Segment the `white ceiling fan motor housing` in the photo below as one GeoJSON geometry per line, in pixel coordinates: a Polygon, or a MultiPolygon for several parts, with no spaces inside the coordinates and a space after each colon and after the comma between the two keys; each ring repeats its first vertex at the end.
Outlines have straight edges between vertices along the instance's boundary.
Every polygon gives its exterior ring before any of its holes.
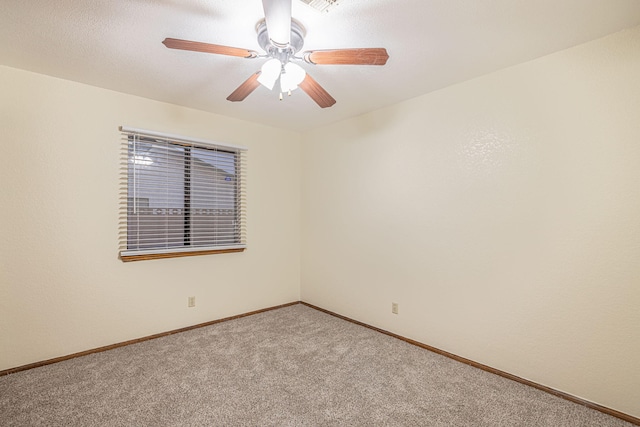
{"type": "Polygon", "coordinates": [[[269,37],[265,20],[261,20],[256,27],[258,43],[267,54],[269,56],[279,59],[284,63],[291,57],[301,49],[304,43],[305,29],[300,23],[293,19],[291,20],[291,31],[290,42],[288,46],[284,48],[279,47],[272,44],[269,37]]]}

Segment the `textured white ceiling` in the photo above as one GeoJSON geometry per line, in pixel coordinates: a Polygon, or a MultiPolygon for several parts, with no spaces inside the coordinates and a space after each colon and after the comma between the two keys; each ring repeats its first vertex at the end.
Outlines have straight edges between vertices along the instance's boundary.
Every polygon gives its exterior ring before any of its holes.
{"type": "Polygon", "coordinates": [[[0,64],[238,118],[296,130],[306,130],[367,112],[499,69],[526,61],[640,24],[640,0],[343,0],[328,13],[320,13],[297,0],[293,0],[293,17],[305,26],[307,33],[303,50],[358,47],[386,47],[390,56],[387,66],[316,66],[305,64],[305,68],[337,101],[335,106],[322,110],[300,89],[280,103],[276,93],[260,87],[243,102],[231,103],[224,98],[262,65],[263,59],[248,59],[168,49],[161,43],[165,36],[259,50],[254,27],[263,16],[261,0],[0,0],[0,64]]]}

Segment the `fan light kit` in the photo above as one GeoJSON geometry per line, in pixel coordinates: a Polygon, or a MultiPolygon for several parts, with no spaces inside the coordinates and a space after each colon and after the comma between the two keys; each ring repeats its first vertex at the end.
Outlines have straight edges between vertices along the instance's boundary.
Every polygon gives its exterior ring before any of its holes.
{"type": "MultiPolygon", "coordinates": [[[[272,91],[279,79],[279,98],[283,100],[283,93],[289,94],[299,87],[305,92],[322,108],[330,107],[336,103],[335,99],[323,88],[299,65],[291,61],[302,62],[315,65],[385,65],[389,57],[385,48],[364,48],[306,51],[300,56],[295,55],[301,50],[304,43],[305,30],[303,26],[291,17],[292,0],[262,0],[265,17],[256,26],[258,44],[266,52],[263,56],[251,50],[220,45],[170,38],[166,38],[162,43],[169,48],[241,57],[252,59],[259,58],[268,58],[261,68],[244,82],[232,93],[226,99],[233,102],[242,101],[257,88],[261,85],[272,91]]],[[[328,1],[331,5],[336,2],[328,1]]]]}
{"type": "Polygon", "coordinates": [[[293,59],[301,59],[294,56],[302,47],[304,40],[304,27],[294,20],[291,20],[291,32],[288,43],[284,44],[280,47],[270,39],[267,31],[266,20],[262,20],[258,24],[256,28],[259,44],[266,53],[265,57],[271,58],[261,66],[261,73],[257,79],[258,82],[270,90],[272,90],[276,82],[280,77],[280,99],[282,99],[282,93],[287,93],[290,95],[292,90],[297,89],[299,84],[303,82],[306,76],[305,70],[298,65],[290,62],[293,59]]]}

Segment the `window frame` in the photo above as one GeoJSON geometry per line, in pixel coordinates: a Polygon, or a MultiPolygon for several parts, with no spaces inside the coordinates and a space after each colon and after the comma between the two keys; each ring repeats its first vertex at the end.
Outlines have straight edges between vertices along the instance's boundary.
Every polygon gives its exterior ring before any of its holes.
{"type": "MultiPolygon", "coordinates": [[[[246,249],[246,159],[247,147],[221,143],[200,139],[129,127],[121,126],[121,177],[119,258],[124,262],[144,260],[227,253],[242,252],[246,249]],[[140,243],[135,247],[129,247],[130,241],[129,217],[131,200],[139,198],[137,194],[130,194],[130,169],[135,162],[136,152],[131,150],[132,142],[136,137],[147,143],[152,140],[167,145],[167,151],[173,145],[184,148],[189,158],[189,168],[198,157],[191,154],[192,150],[209,150],[216,152],[233,154],[233,169],[234,185],[233,202],[234,228],[232,232],[225,232],[217,242],[217,236],[205,238],[205,243],[192,245],[191,235],[186,233],[192,227],[190,215],[197,209],[188,205],[183,206],[185,227],[181,246],[177,246],[169,240],[176,236],[166,229],[164,247],[140,248],[140,243]],[[222,241],[232,236],[234,242],[222,241]]],[[[218,189],[217,184],[213,182],[204,189],[208,194],[218,197],[224,189],[218,189]]],[[[190,171],[185,169],[183,180],[189,184],[192,177],[190,171]]],[[[185,187],[184,200],[189,200],[189,193],[195,190],[185,187]]],[[[174,171],[170,165],[163,169],[166,173],[174,171]]],[[[139,240],[141,232],[138,228],[136,236],[139,240]]],[[[213,225],[214,235],[218,232],[213,225]]],[[[162,230],[156,235],[162,237],[162,230]]],[[[205,226],[204,233],[208,231],[205,226]]],[[[185,153],[185,165],[187,157],[185,153]]]]}

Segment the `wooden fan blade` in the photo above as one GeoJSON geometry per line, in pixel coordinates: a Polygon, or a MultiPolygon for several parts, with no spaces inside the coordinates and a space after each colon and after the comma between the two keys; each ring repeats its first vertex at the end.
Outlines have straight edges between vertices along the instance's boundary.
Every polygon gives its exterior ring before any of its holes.
{"type": "Polygon", "coordinates": [[[258,71],[251,76],[244,82],[232,93],[226,98],[228,101],[237,102],[242,101],[256,89],[260,84],[257,80],[262,71],[258,71]]]}
{"type": "Polygon", "coordinates": [[[226,46],[192,41],[171,38],[167,38],[162,42],[167,48],[217,54],[248,58],[254,58],[258,56],[257,52],[245,49],[226,46]]]}
{"type": "Polygon", "coordinates": [[[309,51],[304,53],[304,60],[309,63],[314,64],[352,65],[385,65],[389,57],[385,48],[358,48],[354,49],[346,49],[324,50],[309,51]]]}
{"type": "Polygon", "coordinates": [[[298,86],[309,95],[321,108],[325,108],[330,107],[336,103],[336,100],[323,88],[312,78],[307,73],[304,79],[298,86]]]}
{"type": "Polygon", "coordinates": [[[291,32],[292,0],[262,0],[268,36],[271,41],[278,47],[286,47],[290,42],[291,32]]]}

